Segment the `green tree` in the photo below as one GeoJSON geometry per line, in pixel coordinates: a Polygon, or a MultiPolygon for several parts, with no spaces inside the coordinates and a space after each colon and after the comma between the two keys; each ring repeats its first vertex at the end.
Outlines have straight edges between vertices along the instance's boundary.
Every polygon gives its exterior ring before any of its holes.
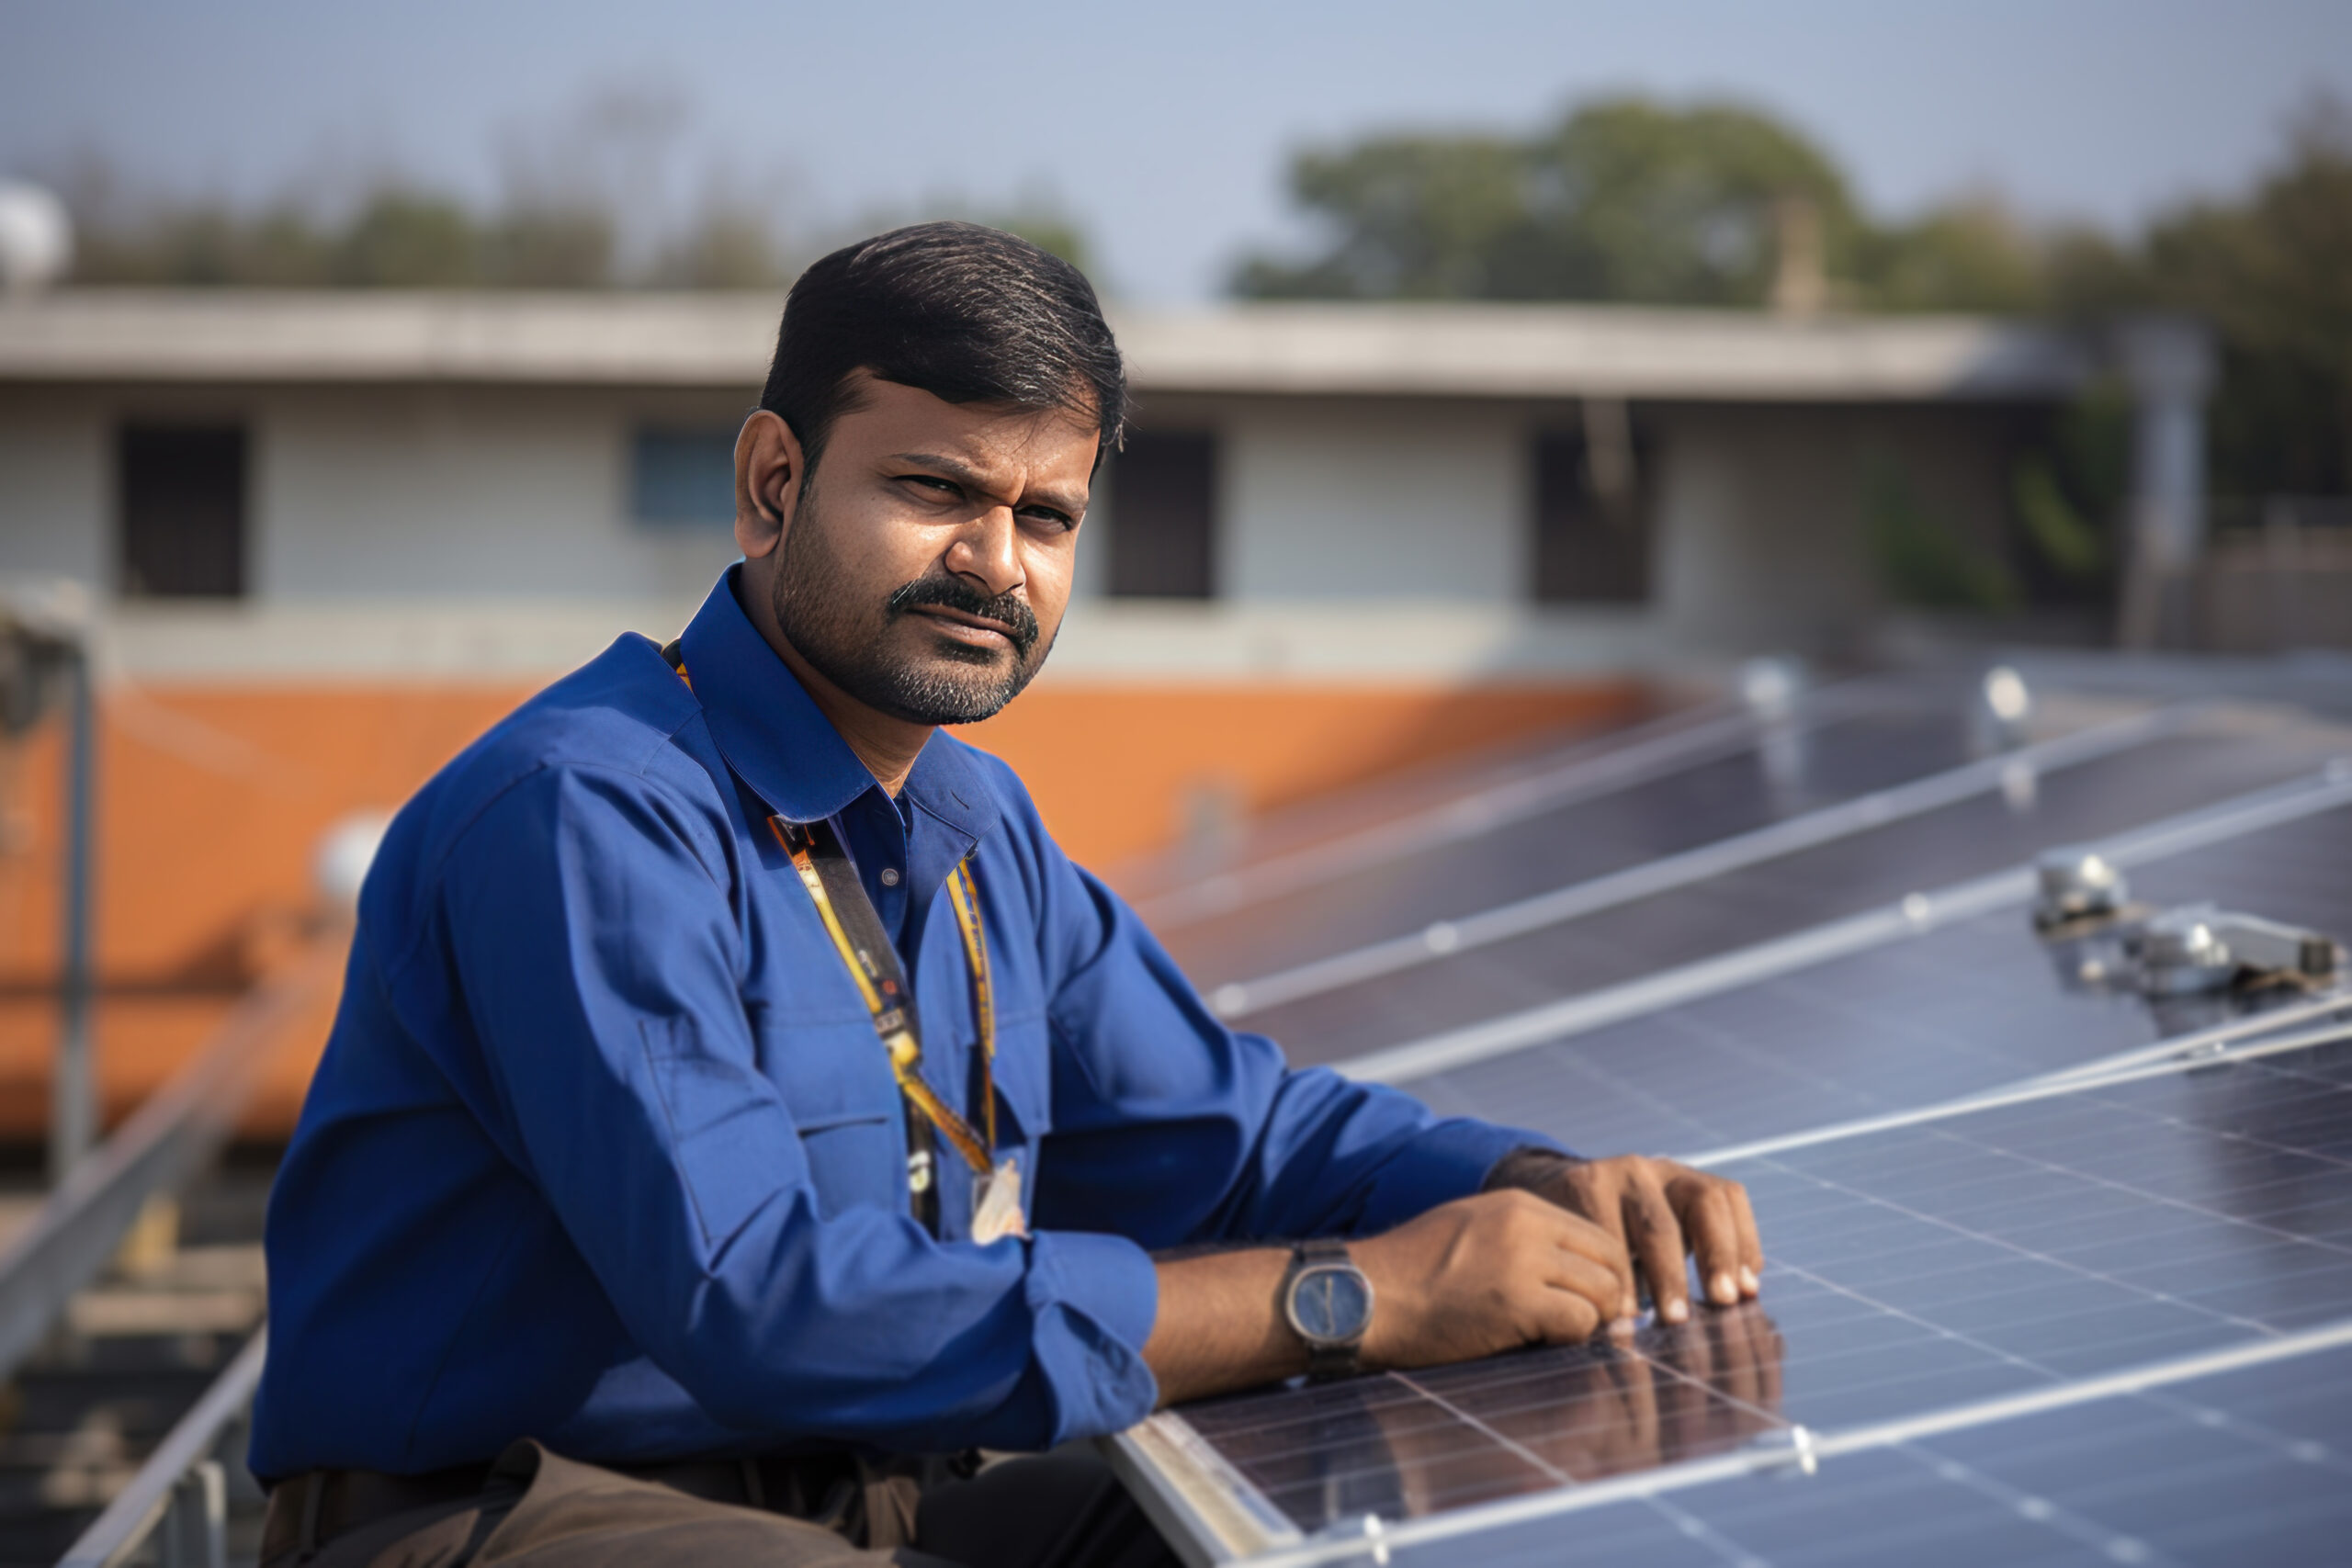
{"type": "Polygon", "coordinates": [[[610,214],[595,207],[579,202],[560,205],[537,205],[508,210],[481,235],[480,281],[496,286],[541,288],[589,288],[614,283],[615,225],[610,214]]]}
{"type": "Polygon", "coordinates": [[[2199,315],[2215,325],[2222,344],[2222,378],[2211,410],[2211,453],[2216,490],[2235,493],[2341,493],[2352,489],[2352,110],[2324,98],[2309,106],[2291,127],[2285,158],[2242,201],[2199,203],[2158,222],[2148,235],[2133,299],[2199,315]]]}
{"type": "Polygon", "coordinates": [[[1894,310],[2034,311],[2043,307],[2048,296],[2041,241],[2023,228],[1996,198],[1979,196],[1934,209],[1915,221],[1882,227],[1862,226],[1852,253],[1853,279],[1849,297],[1872,309],[1894,310]]]}
{"type": "Polygon", "coordinates": [[[1674,108],[1633,96],[1587,103],[1536,137],[1402,135],[1374,138],[1349,149],[1303,152],[1290,171],[1293,198],[1326,231],[1327,244],[1303,262],[1261,255],[1246,259],[1234,276],[1237,292],[1261,298],[1571,299],[1674,303],[1760,303],[1776,265],[1775,213],[1792,200],[1809,206],[1820,224],[1825,253],[1833,266],[1849,256],[1859,232],[1852,201],[1835,163],[1803,133],[1757,108],[1720,101],[1674,108]]]}
{"type": "Polygon", "coordinates": [[[773,288],[788,280],[786,266],[769,225],[759,214],[735,207],[717,207],[708,210],[675,243],[665,251],[655,267],[655,281],[667,286],[692,288],[773,288]]]}
{"type": "Polygon", "coordinates": [[[391,187],[378,193],[361,208],[334,244],[334,281],[354,287],[455,288],[479,283],[481,274],[481,237],[469,213],[452,199],[391,187]]]}

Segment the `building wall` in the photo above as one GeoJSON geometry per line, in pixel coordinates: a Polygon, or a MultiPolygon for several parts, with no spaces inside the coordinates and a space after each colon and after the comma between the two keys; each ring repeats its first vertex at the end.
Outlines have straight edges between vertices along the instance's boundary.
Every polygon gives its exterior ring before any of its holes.
{"type": "Polygon", "coordinates": [[[1237,404],[1221,421],[1219,592],[1237,599],[1460,599],[1509,603],[1523,596],[1529,481],[1523,420],[1494,405],[1389,400],[1256,400],[1237,404]]]}
{"type": "Polygon", "coordinates": [[[647,595],[698,592],[736,553],[726,527],[649,526],[628,516],[629,435],[637,421],[726,426],[740,421],[744,400],[704,394],[628,394],[541,391],[523,396],[481,388],[327,391],[274,400],[261,412],[258,536],[261,593],[276,598],[420,593],[647,595]]]}
{"type": "MultiPolygon", "coordinates": [[[[683,391],[414,388],[0,390],[0,571],[68,575],[110,587],[114,575],[113,428],[122,417],[244,420],[252,432],[251,581],[254,599],[279,603],[393,596],[693,600],[734,554],[724,526],[648,525],[628,516],[629,437],[639,423],[731,427],[749,395],[683,391]]],[[[1654,610],[1667,635],[1713,649],[1851,646],[1880,606],[1866,523],[1874,483],[1900,474],[1925,507],[1992,547],[2006,508],[2005,420],[1997,409],[1747,405],[1644,407],[1654,497],[1654,610]]],[[[1219,433],[1219,595],[1238,602],[1407,600],[1516,605],[1530,594],[1531,440],[1538,429],[1574,424],[1575,406],[1464,400],[1193,398],[1174,408],[1182,423],[1219,433]]],[[[1106,502],[1090,522],[1077,589],[1091,597],[1116,520],[1106,502]]]]}
{"type": "Polygon", "coordinates": [[[1692,648],[1722,650],[1786,649],[1817,656],[1852,656],[1867,649],[1872,624],[1884,606],[1871,534],[1871,516],[1892,492],[1907,495],[1916,511],[1982,550],[1999,550],[2007,505],[2007,426],[1998,410],[1968,408],[1780,408],[1750,406],[1675,407],[1653,415],[1660,434],[1656,520],[1655,601],[1663,637],[1692,648]]]}
{"type": "Polygon", "coordinates": [[[105,552],[109,536],[99,525],[112,507],[110,423],[103,401],[77,389],[0,389],[0,571],[67,577],[89,583],[104,582],[111,574],[111,562],[105,552]]]}
{"type": "MultiPolygon", "coordinates": [[[[0,389],[0,572],[69,575],[100,586],[103,666],[97,1042],[107,1105],[119,1116],[203,1043],[243,989],[317,927],[310,866],[322,832],[348,812],[390,809],[514,703],[628,629],[673,636],[734,552],[725,526],[650,527],[628,516],[630,437],[638,423],[731,426],[749,394],[446,387],[0,389]],[[123,417],[246,423],[250,427],[250,598],[108,603],[115,576],[114,429],[123,417]]],[[[1147,400],[1146,416],[1218,432],[1219,599],[1185,604],[1106,599],[1098,569],[1118,521],[1105,506],[1080,544],[1080,597],[1045,678],[1002,716],[967,733],[1013,763],[1074,856],[1104,866],[1243,814],[1537,733],[1632,716],[1645,697],[1629,674],[1756,647],[1835,651],[1876,608],[1864,540],[1866,476],[1891,462],[1967,528],[1998,530],[1998,426],[1977,411],[1668,407],[1640,410],[1654,438],[1656,591],[1650,605],[1536,606],[1530,597],[1532,434],[1575,423],[1577,405],[1491,400],[1221,399],[1147,400]]],[[[53,1032],[58,821],[54,733],[0,751],[0,1135],[27,1135],[40,1124],[53,1032]]],[[[324,1029],[306,1021],[254,1117],[259,1132],[285,1130],[324,1029]]]]}

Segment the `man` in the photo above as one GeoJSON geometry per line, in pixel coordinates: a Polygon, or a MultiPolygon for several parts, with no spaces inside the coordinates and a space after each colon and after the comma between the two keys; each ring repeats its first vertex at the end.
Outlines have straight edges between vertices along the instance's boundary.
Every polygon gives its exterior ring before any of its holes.
{"type": "Polygon", "coordinates": [[[1125,1427],[1166,1403],[1302,1374],[1430,1364],[1586,1337],[1636,1314],[1640,1276],[1668,1320],[1688,1316],[1687,1247],[1714,1303],[1753,1296],[1762,1258],[1737,1185],[1659,1161],[1577,1161],[1534,1134],[1433,1116],[1404,1094],[1286,1067],[1270,1041],[1225,1030],[1116,896],[1062,857],[1010,769],[934,730],[996,713],[1037,672],[1060,625],[1093,474],[1121,437],[1126,400],[1117,348],[1083,277],[1043,251],[991,230],[937,223],[888,233],[819,261],[793,288],[767,387],[736,448],[740,562],[670,649],[628,636],[470,746],[402,810],[367,881],[342,1009],[272,1202],[272,1351],[256,1413],[253,1468],[274,1485],[266,1562],[1155,1562],[1166,1552],[1091,1457],[1071,1452],[969,1470],[974,1450],[1035,1451],[1125,1427]]]}

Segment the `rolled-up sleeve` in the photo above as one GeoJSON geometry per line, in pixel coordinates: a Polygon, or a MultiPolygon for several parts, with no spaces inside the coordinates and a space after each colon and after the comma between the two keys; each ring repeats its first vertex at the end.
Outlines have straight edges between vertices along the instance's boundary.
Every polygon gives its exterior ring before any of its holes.
{"type": "Polygon", "coordinates": [[[979,1245],[937,1241],[910,1216],[868,1204],[823,1214],[792,1114],[761,1067],[740,993],[747,937],[729,896],[729,842],[694,810],[631,774],[552,767],[514,784],[469,828],[446,867],[438,912],[446,938],[417,952],[447,954],[487,1067],[476,1113],[503,1134],[644,1352],[714,1417],[748,1433],[849,1440],[914,1451],[980,1447],[1033,1449],[1129,1425],[1151,1408],[1157,1390],[1139,1351],[1157,1313],[1156,1276],[1148,1255],[1115,1225],[979,1245]]]}
{"type": "Polygon", "coordinates": [[[1032,818],[1030,874],[1037,884],[1055,1043],[1054,1131],[1042,1161],[1036,1218],[1042,1225],[1119,1232],[1152,1247],[1378,1233],[1441,1203],[1478,1191],[1497,1161],[1520,1147],[1560,1147],[1543,1134],[1473,1120],[1440,1118],[1404,1090],[1351,1081],[1326,1069],[1290,1070],[1273,1041],[1225,1027],[1134,913],[1100,881],[1069,863],[1032,818]]]}

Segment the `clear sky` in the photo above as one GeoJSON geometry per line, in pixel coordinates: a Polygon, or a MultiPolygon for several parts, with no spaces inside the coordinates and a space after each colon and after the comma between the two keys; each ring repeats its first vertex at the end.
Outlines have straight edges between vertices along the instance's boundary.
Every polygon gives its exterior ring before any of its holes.
{"type": "Polygon", "coordinates": [[[347,184],[352,174],[391,168],[487,199],[522,165],[558,160],[585,101],[618,87],[669,100],[668,199],[718,177],[785,201],[803,232],[837,233],[866,213],[905,213],[953,194],[982,207],[1046,189],[1087,229],[1109,288],[1132,298],[1173,301],[1213,295],[1237,252],[1288,231],[1281,174],[1290,148],[1396,126],[1526,128],[1582,94],[1630,87],[1674,96],[1732,92],[1791,116],[1831,147],[1873,211],[1898,215],[1969,186],[1997,186],[2027,211],[2128,223],[2188,193],[2229,189],[2274,153],[2288,110],[2320,86],[2352,98],[2352,0],[1656,0],[1602,3],[1188,0],[1183,4],[798,4],[739,0],[572,0],[561,6],[419,0],[366,6],[312,0],[12,0],[0,9],[0,172],[38,170],[91,151],[147,184],[255,197],[347,184]]]}

